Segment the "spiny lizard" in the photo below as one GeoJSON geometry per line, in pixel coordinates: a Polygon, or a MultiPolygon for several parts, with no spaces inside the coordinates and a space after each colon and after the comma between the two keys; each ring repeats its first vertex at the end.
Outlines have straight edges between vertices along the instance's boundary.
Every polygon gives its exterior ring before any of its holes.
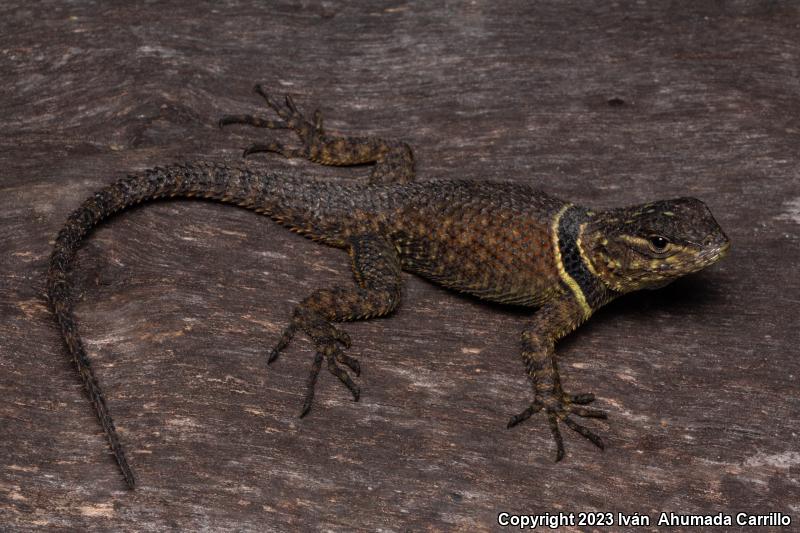
{"type": "Polygon", "coordinates": [[[200,197],[231,203],[268,215],[282,225],[322,243],[349,251],[356,284],[317,290],[300,302],[267,361],[271,364],[299,330],[309,336],[316,348],[300,417],[311,409],[317,377],[324,363],[358,400],[360,392],[352,377],[360,375],[360,363],[344,351],[351,346],[350,336],[332,323],[373,318],[391,313],[400,303],[402,288],[401,270],[410,271],[447,287],[488,300],[537,308],[521,336],[522,356],[532,387],[532,401],[526,409],[509,420],[509,428],[543,410],[557,447],[556,461],[563,459],[564,449],[559,423],[567,426],[603,449],[603,440],[571,417],[606,418],[606,412],[585,407],[596,399],[593,394],[565,394],[560,381],[554,349],[555,343],[583,323],[598,309],[624,293],[659,286],[713,264],[727,252],[730,243],[704,203],[694,198],[679,198],[596,212],[555,198],[524,184],[457,180],[416,183],[412,149],[405,143],[369,137],[350,137],[326,134],[318,110],[308,122],[288,96],[280,103],[257,85],[255,89],[278,115],[277,121],[242,114],[222,117],[220,126],[235,124],[295,131],[302,145],[295,149],[276,142],[252,145],[243,153],[273,152],[326,165],[374,164],[367,184],[349,185],[257,172],[246,167],[203,162],[157,168],[121,179],[95,193],[69,216],[54,245],[47,277],[48,297],[66,343],[128,486],[133,489],[135,481],[74,320],[68,269],[74,254],[91,229],[113,213],[144,201],[166,197],[200,197]]]}

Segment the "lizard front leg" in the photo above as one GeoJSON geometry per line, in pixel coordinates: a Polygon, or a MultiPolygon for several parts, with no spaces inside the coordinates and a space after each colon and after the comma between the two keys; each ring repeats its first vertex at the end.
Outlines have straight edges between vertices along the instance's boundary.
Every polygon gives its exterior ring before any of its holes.
{"type": "Polygon", "coordinates": [[[369,180],[370,184],[383,183],[404,183],[412,181],[415,177],[413,150],[404,142],[373,137],[358,137],[327,134],[323,128],[322,117],[318,110],[314,112],[312,121],[307,120],[298,109],[290,96],[285,96],[285,105],[275,99],[260,86],[256,85],[255,90],[277,114],[281,120],[273,120],[247,115],[226,115],[219,120],[220,127],[232,124],[241,124],[270,129],[292,129],[301,141],[301,148],[290,148],[279,142],[255,143],[245,149],[244,156],[262,152],[271,152],[278,153],[288,158],[304,158],[319,164],[337,166],[346,166],[366,164],[374,164],[369,180]]]}
{"type": "Polygon", "coordinates": [[[541,307],[534,316],[532,323],[522,334],[523,359],[533,387],[534,401],[528,408],[510,419],[508,427],[512,427],[526,420],[540,411],[544,411],[557,447],[556,461],[563,459],[565,451],[559,426],[561,422],[587,439],[601,449],[605,448],[602,439],[590,430],[574,421],[569,415],[591,418],[607,418],[606,412],[583,407],[596,399],[593,394],[568,395],[564,392],[561,385],[555,353],[555,343],[560,339],[572,331],[586,319],[583,311],[572,295],[566,295],[559,299],[548,303],[541,307]]]}
{"type": "Polygon", "coordinates": [[[300,417],[306,416],[312,406],[316,382],[324,360],[328,370],[340,380],[351,392],[356,402],[360,397],[360,389],[353,381],[350,375],[340,364],[349,368],[357,377],[361,373],[358,360],[346,354],[341,347],[350,348],[351,341],[348,335],[334,326],[332,322],[361,320],[388,314],[395,309],[400,300],[402,285],[400,263],[397,252],[391,244],[381,237],[368,235],[352,238],[348,241],[353,271],[358,286],[317,290],[301,302],[295,310],[291,321],[270,353],[268,363],[272,363],[287,345],[297,331],[302,331],[311,338],[316,352],[306,386],[306,393],[300,417]]]}

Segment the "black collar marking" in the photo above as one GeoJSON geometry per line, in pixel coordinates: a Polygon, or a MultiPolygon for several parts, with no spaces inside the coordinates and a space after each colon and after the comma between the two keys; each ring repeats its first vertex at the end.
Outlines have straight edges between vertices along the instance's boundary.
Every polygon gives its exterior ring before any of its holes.
{"type": "Polygon", "coordinates": [[[590,271],[584,262],[577,244],[577,240],[581,224],[590,220],[586,210],[576,206],[570,206],[560,218],[557,233],[559,250],[564,270],[577,284],[584,296],[588,305],[594,310],[601,306],[604,290],[602,282],[590,271]]]}

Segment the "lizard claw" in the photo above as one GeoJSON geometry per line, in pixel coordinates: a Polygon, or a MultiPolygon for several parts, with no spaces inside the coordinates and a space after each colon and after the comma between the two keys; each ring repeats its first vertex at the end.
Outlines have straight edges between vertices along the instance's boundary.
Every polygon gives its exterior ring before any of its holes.
{"type": "Polygon", "coordinates": [[[248,115],[225,115],[219,119],[218,124],[220,128],[232,124],[239,124],[262,128],[277,129],[291,129],[300,138],[302,146],[298,148],[290,148],[278,142],[260,143],[255,143],[246,148],[242,154],[245,158],[254,153],[272,152],[280,154],[287,158],[300,158],[309,159],[311,155],[311,147],[323,134],[322,117],[319,110],[315,111],[312,118],[313,122],[309,122],[299,110],[291,96],[286,95],[283,103],[275,99],[259,84],[254,87],[254,91],[260,95],[271,109],[278,115],[279,119],[275,120],[248,115]]]}
{"type": "Polygon", "coordinates": [[[595,399],[595,395],[591,393],[582,393],[584,394],[569,395],[569,403],[581,405],[592,403],[595,399]]]}
{"type": "Polygon", "coordinates": [[[355,401],[360,399],[360,389],[355,383],[348,372],[339,365],[344,365],[356,376],[360,376],[361,368],[357,359],[345,353],[341,347],[348,348],[353,344],[349,335],[315,313],[299,309],[295,311],[291,322],[283,332],[276,345],[270,350],[267,362],[269,365],[276,360],[282,350],[286,348],[298,330],[305,332],[312,340],[315,347],[315,354],[306,383],[306,393],[299,417],[305,417],[312,407],[316,385],[323,361],[327,362],[328,371],[339,379],[350,391],[355,401]]]}
{"type": "Polygon", "coordinates": [[[218,127],[222,128],[227,125],[238,124],[249,125],[255,127],[274,129],[287,129],[291,126],[285,121],[265,119],[251,115],[223,115],[218,121],[218,127]]]}
{"type": "Polygon", "coordinates": [[[305,417],[312,408],[316,384],[323,360],[327,360],[327,365],[329,372],[335,376],[346,386],[353,396],[354,401],[359,401],[360,395],[360,388],[355,383],[347,372],[338,365],[337,361],[342,363],[349,367],[358,376],[360,373],[360,366],[357,360],[343,353],[339,347],[331,341],[330,343],[320,349],[316,352],[306,384],[306,393],[299,418],[305,417]]]}
{"type": "Polygon", "coordinates": [[[559,425],[560,421],[569,428],[584,437],[602,450],[605,446],[602,438],[586,427],[574,421],[569,415],[573,415],[588,418],[607,419],[607,412],[600,410],[581,407],[594,401],[596,397],[592,394],[584,394],[572,395],[562,394],[560,398],[549,398],[544,401],[538,398],[526,409],[509,420],[507,427],[511,428],[524,421],[540,411],[544,410],[546,414],[553,438],[556,444],[556,462],[561,461],[565,455],[565,450],[559,425]]]}
{"type": "Polygon", "coordinates": [[[512,416],[507,425],[507,428],[511,428],[524,421],[531,417],[532,415],[537,413],[543,408],[543,404],[539,402],[534,402],[530,406],[520,413],[516,415],[512,416]]]}
{"type": "Polygon", "coordinates": [[[268,357],[267,364],[270,364],[276,360],[282,350],[286,348],[291,340],[294,336],[298,328],[293,320],[284,330],[275,346],[271,349],[268,357]]]}

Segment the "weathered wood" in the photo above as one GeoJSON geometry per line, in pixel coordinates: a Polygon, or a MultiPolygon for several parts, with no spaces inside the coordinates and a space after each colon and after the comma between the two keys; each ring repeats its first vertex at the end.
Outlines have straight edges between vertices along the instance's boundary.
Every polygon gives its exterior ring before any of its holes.
{"type": "MultiPolygon", "coordinates": [[[[351,5],[235,2],[198,8],[195,2],[110,8],[98,3],[44,5],[5,1],[1,23],[0,250],[0,523],[3,529],[242,530],[492,530],[500,511],[524,513],[593,511],[736,513],[781,511],[800,521],[798,275],[800,260],[800,83],[800,10],[794,2],[521,2],[429,5],[358,2],[351,5]],[[43,299],[44,272],[52,241],[68,213],[94,190],[119,177],[156,165],[192,159],[231,160],[264,131],[214,126],[220,114],[264,110],[250,89],[255,81],[292,94],[304,109],[322,108],[328,128],[403,138],[415,146],[420,177],[530,181],[559,196],[600,208],[686,194],[704,198],[733,242],[731,255],[716,267],[658,292],[631,296],[603,310],[560,347],[564,385],[573,392],[594,391],[611,418],[595,424],[609,444],[605,453],[568,434],[566,461],[554,465],[550,433],[541,417],[508,431],[504,423],[531,399],[518,354],[518,336],[528,313],[463,298],[410,276],[401,309],[391,318],[347,325],[362,365],[362,400],[356,404],[330,374],[322,375],[313,412],[297,420],[310,355],[308,342],[300,338],[268,369],[264,357],[297,302],[314,288],[349,279],[346,255],[290,234],[252,213],[206,202],[161,202],[127,212],[99,228],[78,255],[74,272],[81,328],[141,486],[126,492],[43,299]]],[[[252,165],[332,177],[366,175],[367,169],[343,170],[259,156],[252,165]]]]}

